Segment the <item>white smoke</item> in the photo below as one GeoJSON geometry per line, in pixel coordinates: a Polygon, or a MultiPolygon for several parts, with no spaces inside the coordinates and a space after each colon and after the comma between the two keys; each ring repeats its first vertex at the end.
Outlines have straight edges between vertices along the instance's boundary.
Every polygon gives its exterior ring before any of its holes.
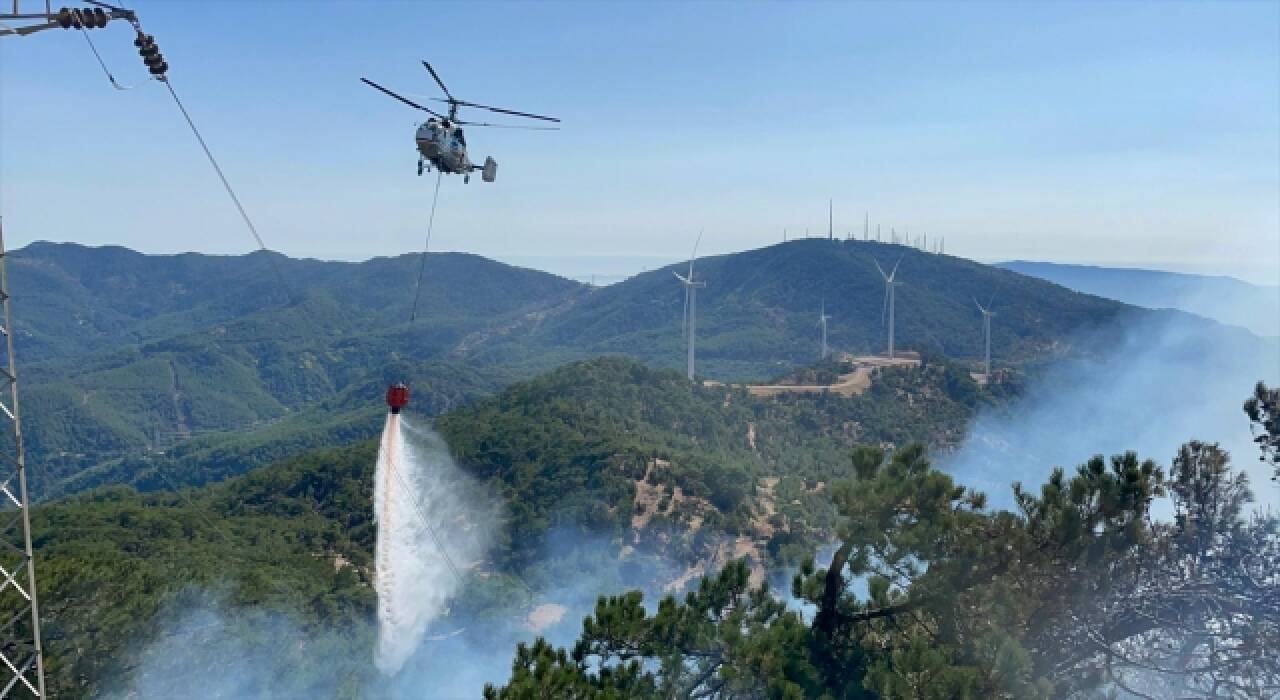
{"type": "Polygon", "coordinates": [[[379,633],[374,662],[379,670],[388,675],[397,673],[421,644],[432,622],[444,615],[451,599],[460,590],[469,565],[479,560],[487,549],[490,529],[485,507],[470,497],[471,484],[455,465],[443,440],[434,431],[413,429],[400,415],[389,414],[384,428],[375,474],[374,506],[377,529],[375,586],[378,598],[379,633]]]}
{"type": "Polygon", "coordinates": [[[1063,467],[1069,474],[1095,454],[1113,455],[1132,450],[1167,467],[1181,444],[1193,439],[1219,443],[1232,454],[1235,466],[1249,473],[1260,504],[1275,504],[1280,491],[1270,487],[1269,472],[1259,464],[1247,419],[1241,407],[1259,379],[1274,384],[1280,376],[1280,356],[1274,339],[1261,339],[1245,331],[1175,313],[1165,313],[1121,318],[1120,343],[1108,332],[1076,336],[1071,345],[1091,351],[1090,358],[1058,362],[1027,386],[1021,398],[1012,404],[980,413],[958,451],[937,460],[940,468],[951,473],[959,483],[985,491],[997,507],[1013,507],[1010,485],[1017,480],[1036,493],[1054,467],[1063,467]]]}

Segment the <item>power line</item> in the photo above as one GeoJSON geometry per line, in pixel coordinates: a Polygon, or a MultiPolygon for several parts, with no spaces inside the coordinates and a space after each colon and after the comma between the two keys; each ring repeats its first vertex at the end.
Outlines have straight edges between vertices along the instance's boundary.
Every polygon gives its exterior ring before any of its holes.
{"type": "Polygon", "coordinates": [[[79,30],[84,37],[89,47],[106,76],[114,88],[121,91],[132,89],[132,86],[123,86],[118,83],[106,65],[87,31],[82,25],[79,30]]]}
{"type": "Polygon", "coordinates": [[[237,195],[182,102],[173,87],[169,78],[165,77],[160,79],[168,90],[217,175],[238,211],[241,217],[262,251],[270,252],[253,222],[250,218],[237,195]]]}

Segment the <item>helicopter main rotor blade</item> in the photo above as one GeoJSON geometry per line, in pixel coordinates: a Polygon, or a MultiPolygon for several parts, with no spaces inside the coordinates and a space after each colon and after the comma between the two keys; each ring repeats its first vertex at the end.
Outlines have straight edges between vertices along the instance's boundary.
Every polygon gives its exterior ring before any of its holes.
{"type": "Polygon", "coordinates": [[[370,80],[362,77],[360,80],[366,84],[403,103],[415,108],[429,113],[437,117],[444,118],[440,114],[424,106],[410,100],[370,80]]]}
{"type": "Polygon", "coordinates": [[[422,63],[429,72],[449,100],[447,101],[455,101],[451,94],[441,79],[431,65],[427,61],[423,60],[422,63]]]}
{"type": "Polygon", "coordinates": [[[513,129],[532,130],[560,130],[560,127],[540,126],[513,125],[478,122],[474,122],[458,120],[453,120],[455,124],[470,126],[513,129]]]}
{"type": "Polygon", "coordinates": [[[561,120],[557,118],[539,115],[478,104],[451,98],[447,99],[434,98],[435,101],[446,102],[463,106],[488,110],[493,112],[559,123],[561,120]]]}

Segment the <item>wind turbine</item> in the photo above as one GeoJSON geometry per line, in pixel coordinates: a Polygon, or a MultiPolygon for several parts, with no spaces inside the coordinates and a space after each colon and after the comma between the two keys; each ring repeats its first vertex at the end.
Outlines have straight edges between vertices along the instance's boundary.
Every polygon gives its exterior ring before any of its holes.
{"type": "Polygon", "coordinates": [[[696,259],[696,252],[702,236],[702,231],[700,231],[694,247],[689,263],[687,276],[681,276],[673,270],[673,274],[681,282],[685,290],[684,318],[682,324],[682,334],[687,341],[687,378],[693,381],[695,372],[696,300],[696,288],[705,287],[705,282],[695,281],[694,272],[694,263],[696,259]]]}
{"type": "Polygon", "coordinates": [[[889,274],[886,274],[878,262],[872,258],[886,285],[884,306],[882,310],[882,323],[886,309],[888,317],[888,357],[892,360],[895,356],[895,287],[903,284],[895,280],[897,269],[902,259],[901,255],[889,274]]]}
{"type": "Polygon", "coordinates": [[[989,301],[987,307],[982,306],[974,297],[974,301],[981,313],[983,318],[984,350],[984,378],[989,384],[991,369],[991,317],[995,315],[994,312],[989,310],[994,297],[989,301]]]}
{"type": "Polygon", "coordinates": [[[829,354],[827,336],[828,338],[828,322],[832,317],[825,313],[825,301],[823,299],[819,319],[817,324],[821,329],[821,353],[820,358],[825,360],[829,354]]]}

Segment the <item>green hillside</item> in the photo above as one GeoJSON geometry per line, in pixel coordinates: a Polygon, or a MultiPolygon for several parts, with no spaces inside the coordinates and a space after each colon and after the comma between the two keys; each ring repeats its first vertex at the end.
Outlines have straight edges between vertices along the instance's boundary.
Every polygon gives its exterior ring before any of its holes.
{"type": "Polygon", "coordinates": [[[544,273],[511,267],[470,255],[442,254],[429,256],[418,320],[409,324],[412,288],[421,259],[411,255],[352,264],[290,259],[266,253],[235,257],[195,255],[149,256],[118,248],[92,249],[74,245],[34,244],[15,252],[10,261],[28,448],[35,480],[52,484],[89,468],[80,484],[98,483],[123,461],[147,461],[166,451],[194,452],[185,442],[229,431],[232,442],[255,430],[265,442],[276,424],[305,412],[309,423],[347,424],[348,394],[360,389],[366,407],[388,381],[422,375],[421,406],[439,409],[451,401],[493,391],[510,380],[502,371],[472,372],[450,359],[464,340],[495,325],[509,324],[580,293],[581,285],[544,273]]]}
{"type": "MultiPolygon", "coordinates": [[[[270,609],[305,621],[302,631],[347,629],[352,646],[370,643],[374,597],[368,578],[374,535],[369,493],[374,457],[372,442],[354,447],[306,454],[237,479],[184,494],[164,493],[142,495],[123,487],[113,487],[36,508],[32,523],[40,573],[47,674],[52,697],[99,697],[115,687],[136,665],[145,644],[156,640],[163,613],[190,597],[193,605],[206,595],[222,595],[232,610],[270,609]],[[350,565],[334,566],[337,556],[350,565]]],[[[273,650],[259,660],[279,672],[311,674],[328,693],[358,679],[327,676],[298,649],[273,650]]],[[[211,663],[196,654],[185,661],[197,665],[211,663]]]]}
{"type": "MultiPolygon", "coordinates": [[[[805,239],[749,251],[700,259],[694,271],[708,285],[698,292],[698,341],[700,370],[708,376],[729,379],[772,376],[792,364],[812,362],[818,352],[817,318],[822,304],[830,316],[830,344],[839,350],[861,353],[882,352],[887,338],[883,320],[884,286],[874,261],[889,269],[901,258],[898,274],[896,338],[899,349],[933,350],[954,358],[975,358],[981,355],[981,321],[973,299],[994,300],[993,355],[999,362],[1020,362],[1068,353],[1073,334],[1105,325],[1122,314],[1139,312],[1123,304],[1077,293],[1046,282],[952,256],[930,254],[906,246],[857,241],[805,239]]],[[[682,363],[680,323],[685,292],[670,273],[686,269],[682,263],[636,276],[600,290],[538,327],[530,337],[500,347],[503,354],[537,353],[548,347],[572,348],[581,354],[622,353],[670,367],[682,363]]]]}
{"type": "MultiPolygon", "coordinates": [[[[287,452],[279,446],[316,447],[370,434],[377,384],[417,374],[426,381],[422,395],[469,399],[568,362],[606,354],[626,355],[660,367],[682,364],[679,318],[684,298],[669,269],[652,272],[597,290],[553,276],[458,253],[430,255],[419,319],[407,322],[419,258],[410,255],[352,263],[294,260],[266,253],[235,257],[142,255],[123,249],[37,243],[15,252],[11,261],[28,443],[39,495],[113,482],[136,483],[156,460],[211,474],[182,479],[189,484],[239,472],[287,452]],[[294,440],[289,425],[314,436],[294,440]]],[[[1032,363],[1107,346],[1107,336],[1091,333],[1123,314],[1154,314],[962,259],[876,243],[805,240],[699,261],[699,276],[709,284],[699,295],[699,371],[706,376],[735,381],[775,376],[812,361],[817,349],[816,314],[822,302],[831,316],[831,345],[839,351],[874,352],[883,344],[883,287],[872,259],[891,265],[900,257],[898,307],[898,347],[967,360],[979,354],[980,322],[971,298],[996,299],[993,350],[998,363],[1032,363]]]]}
{"type": "MultiPolygon", "coordinates": [[[[287,309],[323,327],[308,335],[329,345],[333,337],[368,331],[383,332],[408,322],[421,258],[413,253],[355,263],[294,259],[267,251],[238,256],[217,256],[192,253],[179,255],[147,255],[119,247],[92,248],[73,244],[35,243],[9,253],[8,264],[20,356],[26,364],[54,358],[101,354],[106,350],[149,343],[220,328],[224,324],[258,316],[265,311],[287,309]]],[[[470,254],[429,254],[422,290],[421,318],[471,330],[510,313],[580,290],[583,285],[542,272],[513,267],[470,254]]]]}
{"type": "Polygon", "coordinates": [[[90,464],[84,456],[70,455],[36,467],[33,474],[39,496],[50,498],[108,484],[129,484],[143,490],[165,490],[208,483],[247,472],[257,466],[309,450],[350,444],[375,437],[381,429],[386,408],[380,399],[388,383],[407,380],[414,388],[413,414],[430,417],[496,391],[510,379],[496,372],[482,373],[454,364],[416,366],[411,363],[398,363],[356,381],[335,396],[317,401],[278,419],[263,422],[248,430],[214,432],[177,441],[165,449],[130,451],[90,464]],[[38,489],[47,482],[48,492],[38,489]]]}
{"type": "Polygon", "coordinates": [[[782,531],[799,530],[819,538],[830,520],[818,485],[839,476],[846,466],[848,450],[857,443],[900,444],[917,440],[944,447],[958,442],[981,400],[973,382],[950,364],[883,370],[869,392],[853,399],[823,394],[767,399],[753,397],[741,388],[693,385],[674,371],[653,369],[623,357],[607,357],[566,366],[440,417],[435,424],[467,471],[495,483],[510,505],[510,567],[519,570],[539,555],[534,543],[550,529],[565,525],[624,538],[633,527],[637,494],[643,489],[662,501],[653,528],[673,527],[678,533],[663,544],[664,553],[689,560],[711,556],[716,545],[688,526],[693,522],[746,538],[775,553],[787,540],[782,531]],[[766,523],[772,514],[796,528],[766,523]]]}
{"type": "MultiPolygon", "coordinates": [[[[445,413],[436,422],[464,469],[501,497],[504,513],[491,559],[480,563],[480,571],[518,575],[537,588],[557,589],[565,565],[620,567],[622,583],[652,587],[675,579],[689,566],[718,567],[726,542],[745,542],[757,567],[798,557],[813,543],[831,537],[834,513],[821,484],[848,472],[848,448],[860,441],[894,443],[917,438],[944,445],[956,440],[979,400],[971,382],[949,364],[886,371],[873,390],[859,399],[813,396],[784,400],[756,399],[737,389],[692,385],[672,371],[656,370],[620,357],[573,364],[445,413]],[[587,534],[608,547],[548,553],[545,545],[554,532],[587,534]],[[632,517],[648,507],[650,517],[638,527],[632,517]],[[625,561],[618,559],[623,545],[634,548],[625,561]],[[660,556],[662,568],[642,568],[660,556]],[[641,492],[662,497],[646,504],[641,492]]],[[[267,606],[299,616],[299,634],[339,627],[346,645],[368,645],[372,602],[368,567],[373,551],[370,496],[375,444],[367,440],[340,449],[303,452],[239,476],[188,491],[143,494],[115,485],[36,507],[33,524],[43,584],[50,672],[58,697],[97,696],[136,663],[138,651],[154,632],[156,615],[200,592],[217,591],[232,609],[267,606]]],[[[459,609],[474,610],[519,597],[501,575],[474,582],[459,609]]],[[[318,677],[339,687],[362,679],[350,669],[328,669],[318,677]]],[[[286,665],[306,660],[274,651],[265,663],[286,665]]],[[[184,457],[192,467],[217,458],[194,449],[184,457]]],[[[169,478],[182,479],[174,464],[152,464],[152,473],[167,468],[169,478]]]]}
{"type": "Polygon", "coordinates": [[[1002,268],[1055,283],[1071,289],[1153,309],[1172,308],[1214,319],[1222,323],[1244,327],[1261,336],[1280,336],[1280,288],[1274,285],[1255,285],[1232,277],[1199,275],[1155,270],[1107,267],[1026,261],[1012,261],[997,264],[1002,268]]]}

